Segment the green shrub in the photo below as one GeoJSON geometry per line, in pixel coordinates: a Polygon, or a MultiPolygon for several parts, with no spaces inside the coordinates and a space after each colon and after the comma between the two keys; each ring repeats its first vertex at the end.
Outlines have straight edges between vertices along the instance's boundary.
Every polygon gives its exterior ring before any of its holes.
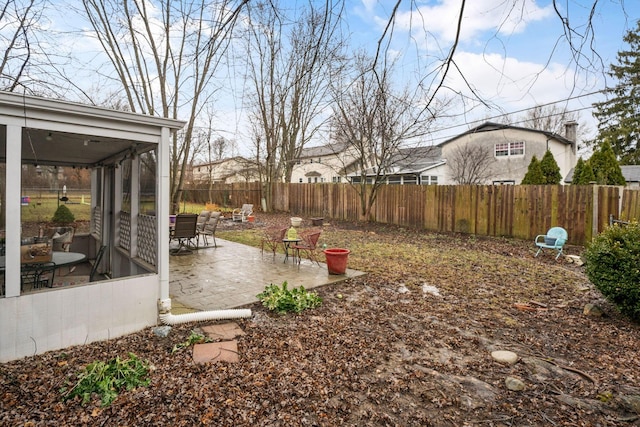
{"type": "Polygon", "coordinates": [[[71,223],[75,221],[75,216],[66,205],[60,205],[56,210],[52,218],[52,222],[62,224],[67,224],[71,223]]]}
{"type": "Polygon", "coordinates": [[[640,321],[640,224],[635,221],[628,225],[614,225],[598,235],[588,247],[585,254],[586,260],[586,273],[591,282],[599,289],[606,298],[618,307],[621,313],[636,321],[640,321]]]}
{"type": "Polygon", "coordinates": [[[77,396],[81,396],[83,405],[90,401],[94,393],[100,396],[102,406],[109,406],[115,399],[120,391],[133,389],[140,386],[148,386],[150,382],[148,376],[150,367],[148,362],[138,359],[135,354],[129,353],[129,359],[121,359],[117,357],[107,362],[97,361],[87,365],[85,369],[77,375],[78,381],[71,389],[65,387],[61,389],[64,401],[77,396]]]}
{"type": "Polygon", "coordinates": [[[294,312],[298,313],[308,308],[313,308],[319,306],[323,300],[314,292],[306,291],[303,286],[289,290],[286,281],[280,286],[273,284],[265,287],[265,291],[256,296],[268,309],[276,311],[279,313],[294,312]]]}

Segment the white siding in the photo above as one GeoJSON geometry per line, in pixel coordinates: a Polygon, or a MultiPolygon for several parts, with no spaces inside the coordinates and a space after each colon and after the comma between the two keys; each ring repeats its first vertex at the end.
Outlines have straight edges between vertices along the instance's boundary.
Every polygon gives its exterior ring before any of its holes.
{"type": "Polygon", "coordinates": [[[101,340],[112,339],[157,324],[158,276],[153,274],[120,280],[103,281],[64,289],[52,289],[11,298],[0,298],[0,363],[45,352],[101,340]]]}

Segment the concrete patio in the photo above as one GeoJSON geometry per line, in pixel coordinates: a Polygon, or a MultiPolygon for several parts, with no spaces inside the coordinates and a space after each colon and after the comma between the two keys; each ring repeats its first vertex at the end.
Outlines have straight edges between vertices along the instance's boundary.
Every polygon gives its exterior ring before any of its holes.
{"type": "Polygon", "coordinates": [[[269,284],[281,284],[286,280],[290,288],[302,286],[307,290],[366,274],[349,268],[345,275],[330,275],[325,264],[318,265],[304,258],[299,266],[292,257],[285,261],[283,254],[276,254],[275,259],[271,252],[266,251],[262,254],[261,249],[217,238],[217,248],[212,247],[194,251],[190,254],[170,256],[170,294],[175,314],[177,309],[210,310],[234,308],[257,302],[256,296],[269,284]]]}

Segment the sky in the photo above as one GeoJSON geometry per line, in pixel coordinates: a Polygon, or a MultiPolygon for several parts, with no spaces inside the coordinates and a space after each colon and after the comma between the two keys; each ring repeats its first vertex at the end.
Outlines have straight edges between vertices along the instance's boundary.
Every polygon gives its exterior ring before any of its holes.
{"type": "MultiPolygon", "coordinates": [[[[565,30],[551,0],[466,0],[460,35],[454,57],[455,66],[450,70],[440,95],[451,101],[451,117],[438,120],[434,125],[437,130],[424,144],[438,143],[487,120],[501,121],[504,113],[513,113],[512,120],[534,106],[549,103],[580,112],[581,122],[595,134],[596,124],[591,115],[591,103],[605,99],[598,92],[616,82],[606,80],[605,72],[611,63],[615,63],[617,52],[625,47],[623,37],[628,30],[635,28],[640,15],[640,0],[555,0],[558,11],[576,31],[571,34],[573,43],[582,48],[582,55],[577,63],[568,46],[565,30]],[[594,2],[592,28],[587,27],[588,17],[594,2]],[[591,29],[592,37],[584,32],[591,29]]],[[[402,0],[397,12],[388,54],[397,60],[402,83],[412,85],[427,76],[433,88],[441,75],[433,70],[449,53],[455,39],[461,0],[402,0]]],[[[236,141],[238,154],[248,155],[251,150],[245,107],[246,89],[236,69],[227,69],[223,74],[225,90],[215,99],[217,134],[236,141]]],[[[374,51],[397,0],[346,0],[345,22],[352,49],[362,48],[374,51]]],[[[51,7],[46,13],[47,25],[55,31],[58,44],[90,65],[107,63],[94,39],[78,37],[78,30],[89,26],[66,5],[66,0],[50,0],[51,7]]],[[[88,91],[103,90],[104,80],[90,67],[84,70],[74,69],[78,85],[88,91]]],[[[309,1],[323,3],[325,0],[284,0],[285,4],[294,8],[309,1]]],[[[318,139],[313,145],[322,144],[327,140],[318,139]]]]}
{"type": "MultiPolygon", "coordinates": [[[[467,102],[466,113],[441,124],[447,130],[434,138],[434,144],[478,124],[477,120],[496,117],[503,113],[521,111],[541,104],[554,103],[560,107],[581,111],[580,117],[595,132],[596,124],[591,115],[591,103],[605,99],[600,94],[585,96],[614,83],[603,74],[616,59],[617,52],[625,47],[623,37],[629,29],[634,29],[640,16],[640,1],[600,0],[593,12],[593,39],[586,35],[588,19],[593,0],[557,0],[558,11],[577,31],[572,34],[574,44],[587,43],[582,47],[584,56],[576,63],[569,48],[562,22],[551,1],[535,0],[474,0],[466,2],[459,41],[454,58],[459,72],[454,70],[445,82],[451,89],[449,95],[458,92],[458,98],[473,97],[470,87],[486,102],[486,106],[476,102],[467,102]],[[592,69],[582,69],[591,62],[592,69]]],[[[457,22],[460,11],[460,0],[425,0],[416,2],[402,2],[398,16],[393,46],[400,51],[406,66],[422,61],[428,69],[428,58],[443,58],[448,52],[456,35],[457,22]]],[[[351,28],[361,41],[374,40],[384,26],[395,2],[383,0],[366,0],[355,2],[349,11],[351,28]]]]}

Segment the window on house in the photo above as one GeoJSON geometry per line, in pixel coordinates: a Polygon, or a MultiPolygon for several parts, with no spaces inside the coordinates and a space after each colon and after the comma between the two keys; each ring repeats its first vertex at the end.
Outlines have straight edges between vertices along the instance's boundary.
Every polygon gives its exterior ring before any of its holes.
{"type": "Polygon", "coordinates": [[[515,185],[515,181],[511,180],[500,180],[498,181],[493,181],[492,184],[495,185],[515,185]]]}
{"type": "Polygon", "coordinates": [[[524,144],[523,140],[518,142],[514,142],[510,143],[510,155],[515,156],[525,155],[524,154],[524,144]]]}
{"type": "Polygon", "coordinates": [[[495,157],[499,157],[520,156],[524,155],[524,141],[516,141],[518,142],[499,143],[495,144],[495,157]]]}
{"type": "Polygon", "coordinates": [[[335,183],[340,183],[341,181],[341,177],[339,176],[333,176],[332,178],[332,182],[335,183]]]}
{"type": "Polygon", "coordinates": [[[303,178],[299,178],[299,183],[303,183],[303,178]]]}
{"type": "Polygon", "coordinates": [[[307,183],[312,183],[312,181],[311,177],[308,177],[307,179],[307,183]]]}
{"type": "Polygon", "coordinates": [[[314,183],[317,183],[318,181],[318,177],[314,177],[314,183]]]}
{"type": "Polygon", "coordinates": [[[313,163],[313,159],[309,159],[311,160],[308,162],[313,163]]]}
{"type": "Polygon", "coordinates": [[[296,160],[296,164],[299,165],[301,164],[301,160],[299,158],[296,160]]]}
{"type": "Polygon", "coordinates": [[[403,179],[403,184],[408,185],[413,185],[417,184],[417,176],[413,175],[409,175],[411,176],[404,176],[403,179]]]}
{"type": "Polygon", "coordinates": [[[401,184],[402,182],[402,180],[400,176],[389,176],[387,180],[387,184],[401,184]]]}
{"type": "Polygon", "coordinates": [[[321,158],[318,158],[317,161],[317,163],[321,163],[321,158]]]}
{"type": "Polygon", "coordinates": [[[436,176],[422,175],[421,178],[421,183],[424,185],[438,185],[438,177],[436,176]]]}

